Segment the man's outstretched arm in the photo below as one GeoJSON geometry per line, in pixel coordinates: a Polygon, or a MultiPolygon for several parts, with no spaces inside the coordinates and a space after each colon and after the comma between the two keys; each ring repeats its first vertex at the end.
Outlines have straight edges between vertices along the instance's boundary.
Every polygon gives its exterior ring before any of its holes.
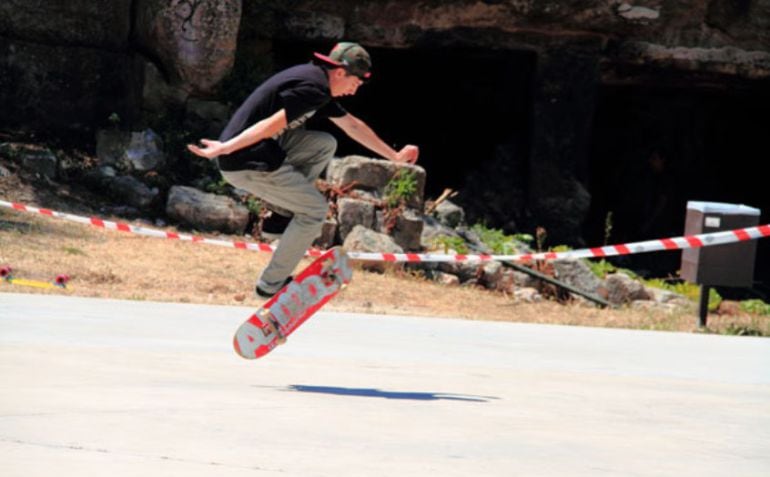
{"type": "Polygon", "coordinates": [[[190,151],[198,156],[210,159],[225,154],[229,154],[257,143],[263,140],[274,136],[287,127],[286,109],[282,109],[271,116],[256,123],[228,141],[223,142],[206,139],[200,140],[204,147],[191,144],[187,146],[190,151]]]}
{"type": "Polygon", "coordinates": [[[419,155],[419,147],[412,145],[404,146],[401,150],[396,151],[386,143],[363,121],[351,114],[346,114],[345,116],[333,118],[329,118],[332,122],[346,133],[350,137],[356,141],[384,158],[397,162],[415,163],[419,155]]]}

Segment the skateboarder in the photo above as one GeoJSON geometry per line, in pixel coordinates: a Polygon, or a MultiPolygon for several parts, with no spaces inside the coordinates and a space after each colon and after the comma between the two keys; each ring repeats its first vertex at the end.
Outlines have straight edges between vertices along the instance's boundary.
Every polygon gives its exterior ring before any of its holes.
{"type": "Polygon", "coordinates": [[[256,287],[256,294],[267,299],[291,281],[291,273],[319,233],[328,210],[328,202],[315,186],[315,181],[326,168],[336,151],[336,139],[328,133],[306,129],[303,124],[312,116],[327,118],[354,140],[386,159],[398,162],[415,163],[420,152],[416,146],[408,145],[397,151],[384,142],[365,122],[349,113],[335,99],[353,94],[371,77],[371,59],[365,49],[356,43],[343,42],[337,44],[327,56],[316,52],[311,63],[295,66],[276,74],[257,87],[233,115],[218,140],[201,139],[202,147],[188,144],[188,149],[198,156],[216,160],[224,179],[235,187],[244,189],[277,208],[262,227],[266,231],[282,237],[272,259],[259,278],[256,287]]]}

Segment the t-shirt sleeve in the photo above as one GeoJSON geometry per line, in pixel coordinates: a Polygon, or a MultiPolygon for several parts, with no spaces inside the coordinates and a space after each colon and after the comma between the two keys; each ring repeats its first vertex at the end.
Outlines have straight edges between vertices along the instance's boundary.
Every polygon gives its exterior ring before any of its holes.
{"type": "Polygon", "coordinates": [[[344,109],[342,105],[336,101],[332,100],[324,106],[317,112],[317,116],[325,118],[335,118],[344,116],[348,114],[348,111],[344,109]]]}
{"type": "Polygon", "coordinates": [[[309,112],[317,110],[326,104],[329,100],[329,96],[320,89],[312,85],[298,85],[281,91],[278,95],[281,101],[283,107],[286,111],[287,121],[291,122],[309,112]]]}

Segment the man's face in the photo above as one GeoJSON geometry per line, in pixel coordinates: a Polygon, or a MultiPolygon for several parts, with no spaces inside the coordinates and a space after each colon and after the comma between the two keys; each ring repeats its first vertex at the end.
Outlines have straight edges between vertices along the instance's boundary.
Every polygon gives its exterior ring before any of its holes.
{"type": "Polygon", "coordinates": [[[335,97],[354,95],[357,91],[359,87],[363,84],[363,80],[356,76],[350,74],[343,68],[337,68],[330,71],[330,80],[329,84],[332,96],[335,97]]]}

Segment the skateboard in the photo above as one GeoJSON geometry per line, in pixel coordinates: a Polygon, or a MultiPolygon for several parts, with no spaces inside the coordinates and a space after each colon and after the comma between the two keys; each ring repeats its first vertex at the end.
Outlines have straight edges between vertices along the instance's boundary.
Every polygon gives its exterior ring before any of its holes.
{"type": "Polygon", "coordinates": [[[234,336],[233,345],[236,352],[245,359],[255,359],[264,356],[277,346],[286,342],[286,338],[325,304],[335,296],[349,283],[352,277],[352,272],[347,256],[341,247],[334,247],[319,257],[303,270],[288,284],[266,302],[239,327],[234,336]]]}
{"type": "Polygon", "coordinates": [[[54,288],[66,288],[70,278],[68,275],[64,274],[57,275],[53,281],[47,282],[36,280],[31,280],[18,278],[13,275],[13,269],[9,266],[0,266],[0,283],[5,282],[11,284],[45,289],[54,288]]]}

